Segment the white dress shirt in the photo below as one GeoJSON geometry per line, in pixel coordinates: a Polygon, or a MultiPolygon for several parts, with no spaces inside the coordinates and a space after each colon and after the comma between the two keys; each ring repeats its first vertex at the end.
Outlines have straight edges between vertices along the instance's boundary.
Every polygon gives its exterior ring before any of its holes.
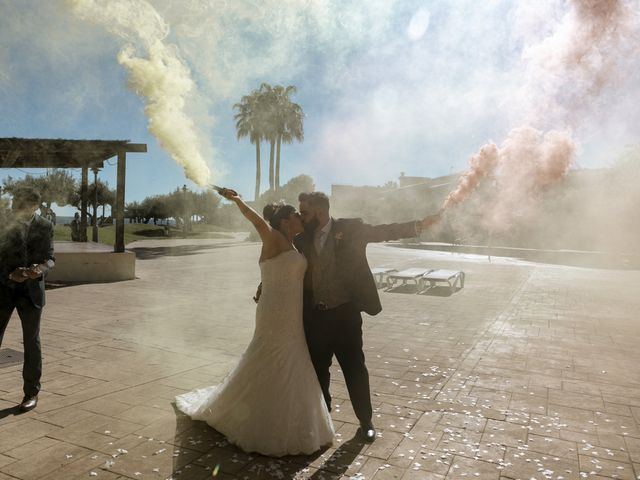
{"type": "Polygon", "coordinates": [[[321,229],[315,232],[314,241],[314,246],[317,253],[321,252],[326,242],[328,235],[331,230],[332,226],[332,219],[330,218],[326,225],[321,229]]]}

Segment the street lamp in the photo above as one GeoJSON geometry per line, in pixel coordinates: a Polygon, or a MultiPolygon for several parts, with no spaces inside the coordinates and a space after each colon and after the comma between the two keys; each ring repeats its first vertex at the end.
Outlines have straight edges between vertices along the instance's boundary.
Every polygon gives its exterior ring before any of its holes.
{"type": "Polygon", "coordinates": [[[187,236],[187,189],[186,185],[183,185],[182,189],[183,193],[183,237],[186,238],[187,236]]]}
{"type": "Polygon", "coordinates": [[[97,211],[98,205],[97,207],[98,201],[98,192],[97,177],[99,170],[101,169],[95,166],[91,169],[94,174],[94,190],[93,207],[92,230],[92,241],[97,243],[98,241],[97,211]]]}

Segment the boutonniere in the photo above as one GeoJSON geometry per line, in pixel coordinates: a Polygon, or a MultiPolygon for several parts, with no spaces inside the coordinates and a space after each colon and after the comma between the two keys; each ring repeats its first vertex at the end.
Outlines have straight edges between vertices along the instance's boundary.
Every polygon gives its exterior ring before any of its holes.
{"type": "Polygon", "coordinates": [[[339,246],[340,242],[342,241],[344,236],[343,232],[337,232],[334,236],[334,238],[336,246],[339,246]]]}

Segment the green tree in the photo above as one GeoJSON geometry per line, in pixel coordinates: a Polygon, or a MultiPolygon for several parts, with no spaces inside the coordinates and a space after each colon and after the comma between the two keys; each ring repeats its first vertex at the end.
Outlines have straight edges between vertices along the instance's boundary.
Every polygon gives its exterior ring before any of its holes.
{"type": "Polygon", "coordinates": [[[200,193],[192,193],[193,197],[193,201],[194,214],[200,217],[203,222],[207,224],[212,224],[217,217],[219,212],[218,211],[220,204],[220,196],[210,190],[206,190],[200,193]]]}
{"type": "Polygon", "coordinates": [[[141,212],[144,219],[144,223],[148,223],[152,218],[155,225],[158,220],[165,220],[171,216],[168,208],[166,195],[157,195],[155,196],[145,198],[141,203],[141,212]]]}
{"type": "MultiPolygon", "coordinates": [[[[113,207],[115,200],[116,194],[115,190],[110,189],[108,183],[98,179],[96,184],[93,182],[88,185],[87,192],[87,205],[93,210],[92,219],[92,225],[97,216],[97,211],[99,207],[102,207],[102,216],[105,217],[105,207],[108,206],[113,207]],[[96,199],[96,191],[97,193],[97,202],[96,199]]],[[[69,199],[69,204],[79,209],[81,208],[81,193],[80,186],[78,186],[69,199]]]]}
{"type": "Polygon", "coordinates": [[[144,217],[144,210],[140,202],[135,201],[126,204],[125,207],[124,217],[129,219],[132,223],[140,223],[144,217]]]}
{"type": "Polygon", "coordinates": [[[9,203],[7,199],[0,196],[0,224],[4,224],[9,215],[9,203]]]}
{"type": "Polygon", "coordinates": [[[90,183],[88,190],[88,204],[92,207],[93,215],[92,224],[97,223],[97,211],[99,207],[102,207],[102,216],[104,219],[105,213],[105,208],[108,204],[112,208],[115,201],[115,191],[109,189],[108,183],[98,180],[97,183],[90,183]]]}
{"type": "Polygon", "coordinates": [[[46,174],[37,176],[27,175],[22,179],[15,179],[8,177],[3,181],[4,185],[4,192],[11,193],[16,188],[23,186],[28,186],[39,191],[42,203],[41,210],[45,210],[52,213],[51,207],[53,203],[62,206],[70,204],[74,197],[74,193],[77,189],[77,182],[67,170],[61,169],[53,169],[46,174]]]}
{"type": "Polygon", "coordinates": [[[315,190],[315,186],[313,180],[310,176],[303,174],[292,178],[278,190],[269,190],[264,192],[256,206],[261,210],[266,204],[282,200],[297,207],[298,203],[298,197],[301,192],[310,192],[315,190]]]}

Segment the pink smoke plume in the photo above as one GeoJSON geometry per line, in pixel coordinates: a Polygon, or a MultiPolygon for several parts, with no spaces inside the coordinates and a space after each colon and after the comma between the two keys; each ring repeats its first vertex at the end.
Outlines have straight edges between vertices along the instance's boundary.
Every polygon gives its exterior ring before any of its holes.
{"type": "Polygon", "coordinates": [[[497,207],[503,212],[492,217],[505,219],[509,213],[525,207],[529,199],[535,199],[540,193],[554,185],[564,177],[573,161],[575,153],[575,146],[568,132],[553,131],[545,133],[530,127],[521,127],[512,130],[499,149],[494,143],[485,144],[476,155],[471,157],[469,169],[460,178],[457,188],[449,194],[443,205],[443,210],[462,203],[479,185],[482,180],[490,176],[495,192],[495,198],[499,200],[497,207]]]}
{"type": "Polygon", "coordinates": [[[615,83],[615,79],[624,72],[626,56],[638,51],[633,16],[625,0],[573,0],[554,33],[536,44],[526,45],[522,55],[527,79],[522,89],[524,126],[513,129],[499,149],[492,142],[482,146],[477,154],[471,156],[469,169],[461,176],[457,188],[449,194],[443,205],[442,211],[465,201],[484,179],[491,178],[494,201],[492,207],[486,206],[485,220],[494,228],[508,225],[510,216],[529,210],[542,192],[562,180],[575,158],[575,144],[569,132],[579,125],[589,108],[606,87],[615,83]],[[555,125],[556,129],[545,132],[530,125],[555,125]]]}
{"type": "Polygon", "coordinates": [[[481,147],[480,151],[469,160],[470,167],[462,176],[459,181],[458,187],[448,195],[442,208],[447,209],[460,203],[466,199],[469,195],[479,184],[481,180],[493,172],[498,160],[498,150],[496,144],[490,143],[481,147]]]}

